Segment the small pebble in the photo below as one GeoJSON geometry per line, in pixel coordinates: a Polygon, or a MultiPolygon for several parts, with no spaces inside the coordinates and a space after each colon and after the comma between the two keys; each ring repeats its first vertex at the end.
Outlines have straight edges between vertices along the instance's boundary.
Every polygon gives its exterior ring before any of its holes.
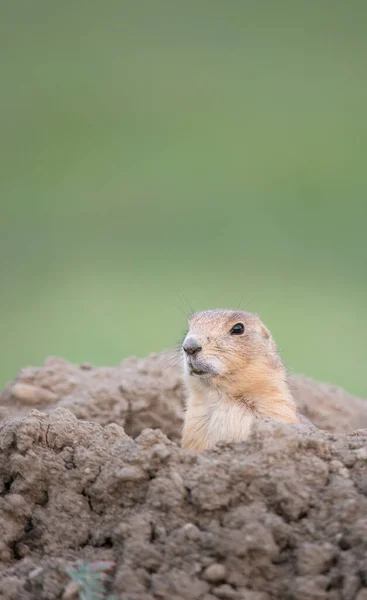
{"type": "Polygon", "coordinates": [[[223,565],[218,563],[214,563],[206,568],[203,574],[203,578],[208,581],[212,583],[217,583],[221,581],[225,581],[227,573],[227,568],[223,565]]]}
{"type": "Polygon", "coordinates": [[[39,567],[37,567],[30,572],[28,576],[30,580],[34,580],[38,578],[43,572],[43,568],[39,567]]]}

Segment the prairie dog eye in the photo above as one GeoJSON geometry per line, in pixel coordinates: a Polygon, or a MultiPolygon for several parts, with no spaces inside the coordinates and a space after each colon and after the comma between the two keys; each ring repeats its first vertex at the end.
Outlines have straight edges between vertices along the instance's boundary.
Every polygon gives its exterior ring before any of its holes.
{"type": "Polygon", "coordinates": [[[245,328],[243,324],[244,323],[237,323],[231,328],[230,333],[232,335],[242,335],[244,332],[245,328]]]}

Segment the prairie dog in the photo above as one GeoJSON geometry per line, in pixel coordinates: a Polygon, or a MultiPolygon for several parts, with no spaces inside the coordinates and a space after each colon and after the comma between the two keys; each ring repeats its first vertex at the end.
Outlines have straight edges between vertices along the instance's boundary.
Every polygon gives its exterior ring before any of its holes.
{"type": "Polygon", "coordinates": [[[285,423],[300,423],[296,406],[287,383],[286,371],[274,341],[268,329],[257,316],[248,312],[218,309],[194,313],[189,320],[189,330],[182,344],[184,368],[184,379],[188,389],[187,408],[184,421],[182,440],[183,448],[201,451],[212,447],[219,441],[229,441],[240,442],[247,438],[254,419],[268,418],[285,423]]]}

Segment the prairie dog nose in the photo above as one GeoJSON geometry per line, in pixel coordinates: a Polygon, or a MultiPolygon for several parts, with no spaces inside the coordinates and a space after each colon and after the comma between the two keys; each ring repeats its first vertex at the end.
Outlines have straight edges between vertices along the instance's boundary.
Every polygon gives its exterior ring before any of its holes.
{"type": "Polygon", "coordinates": [[[185,340],[183,344],[183,348],[186,354],[191,355],[193,355],[199,352],[202,348],[196,337],[190,336],[185,339],[185,340]]]}

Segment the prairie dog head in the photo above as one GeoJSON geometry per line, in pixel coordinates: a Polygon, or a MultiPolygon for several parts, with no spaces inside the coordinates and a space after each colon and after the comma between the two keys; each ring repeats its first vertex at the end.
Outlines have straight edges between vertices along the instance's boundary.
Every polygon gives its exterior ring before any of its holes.
{"type": "Polygon", "coordinates": [[[189,329],[182,345],[185,378],[189,387],[207,386],[212,384],[229,392],[231,388],[241,394],[257,380],[279,371],[283,374],[283,365],[278,355],[275,343],[268,329],[262,322],[259,317],[249,312],[217,309],[194,313],[189,320],[189,329]]]}

